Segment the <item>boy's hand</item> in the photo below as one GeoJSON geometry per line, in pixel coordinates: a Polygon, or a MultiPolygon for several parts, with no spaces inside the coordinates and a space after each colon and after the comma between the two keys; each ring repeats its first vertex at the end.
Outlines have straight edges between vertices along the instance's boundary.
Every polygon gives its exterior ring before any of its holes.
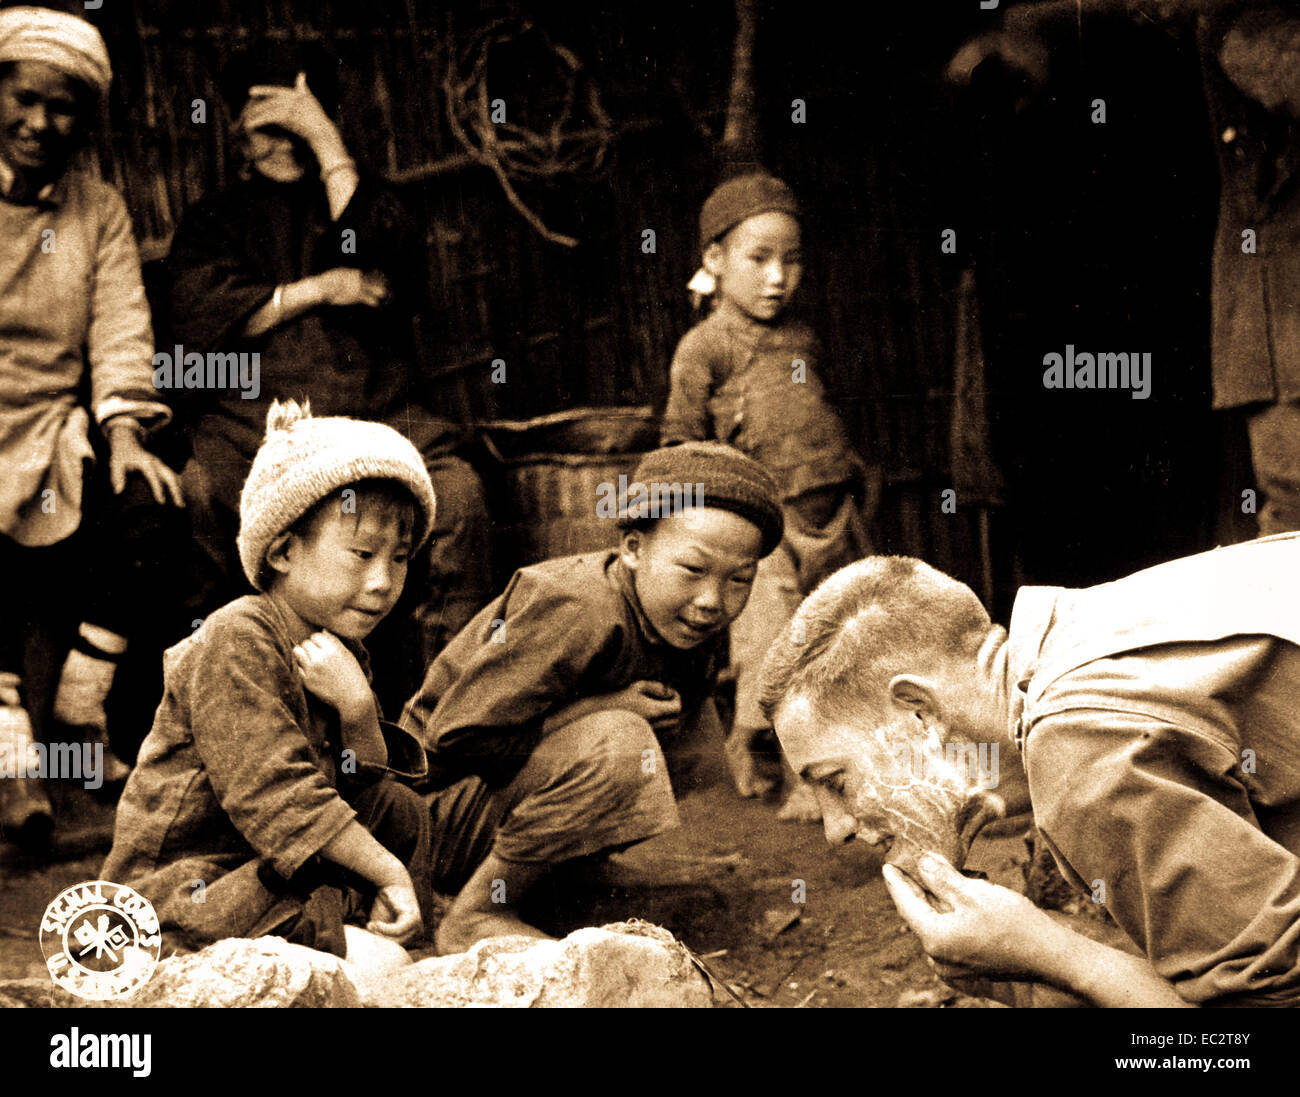
{"type": "Polygon", "coordinates": [[[413,886],[408,882],[400,884],[391,884],[380,889],[376,895],[371,911],[371,918],[365,928],[371,932],[404,943],[420,931],[423,923],[413,886]]]}
{"type": "Polygon", "coordinates": [[[608,695],[609,707],[624,709],[643,717],[657,731],[667,731],[674,728],[681,714],[681,698],[675,690],[662,683],[640,679],[621,691],[608,695]]]}
{"type": "Polygon", "coordinates": [[[676,691],[661,683],[649,681],[638,681],[620,691],[586,697],[554,711],[547,717],[543,725],[544,734],[548,734],[569,723],[597,712],[615,709],[630,711],[646,719],[657,732],[668,732],[675,727],[681,713],[681,701],[676,691]]]}
{"type": "Polygon", "coordinates": [[[336,636],[324,630],[315,633],[294,648],[294,657],[306,689],[334,707],[345,724],[357,723],[374,710],[373,694],[358,661],[336,636]]]}

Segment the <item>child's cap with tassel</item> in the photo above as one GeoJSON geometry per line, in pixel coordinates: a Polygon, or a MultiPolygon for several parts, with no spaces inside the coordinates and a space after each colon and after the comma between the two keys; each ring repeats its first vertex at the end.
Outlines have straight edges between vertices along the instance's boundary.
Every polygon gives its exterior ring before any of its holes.
{"type": "Polygon", "coordinates": [[[398,481],[410,491],[421,511],[413,550],[423,544],[432,530],[436,506],[434,491],[423,460],[413,443],[385,424],[343,417],[312,417],[309,401],[275,400],[267,413],[267,432],[244,485],[240,500],[240,527],[237,543],[243,571],[256,590],[264,589],[260,581],[265,554],[272,541],[291,526],[314,505],[338,489],[368,478],[398,481]]]}

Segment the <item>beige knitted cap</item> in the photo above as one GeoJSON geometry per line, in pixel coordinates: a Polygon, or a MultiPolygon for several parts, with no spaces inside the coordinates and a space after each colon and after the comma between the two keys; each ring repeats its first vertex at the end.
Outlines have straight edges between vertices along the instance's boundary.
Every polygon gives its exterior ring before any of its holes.
{"type": "Polygon", "coordinates": [[[421,546],[432,531],[435,511],[435,494],[423,460],[413,444],[395,430],[383,424],[344,417],[311,417],[309,402],[274,401],[267,414],[267,435],[255,458],[241,494],[238,548],[243,571],[256,590],[263,590],[258,578],[270,543],[323,498],[352,483],[371,478],[394,480],[410,490],[422,513],[413,550],[421,546]]]}

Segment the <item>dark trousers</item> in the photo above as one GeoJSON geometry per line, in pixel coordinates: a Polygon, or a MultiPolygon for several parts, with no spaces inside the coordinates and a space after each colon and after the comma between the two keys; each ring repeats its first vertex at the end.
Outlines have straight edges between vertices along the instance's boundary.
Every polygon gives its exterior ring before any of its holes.
{"type": "Polygon", "coordinates": [[[557,728],[541,740],[516,775],[503,786],[473,775],[425,796],[433,822],[432,859],[434,885],[441,893],[456,894],[490,853],[508,862],[553,866],[625,848],[680,825],[676,797],[701,784],[710,757],[721,758],[722,737],[716,710],[710,699],[696,716],[661,740],[641,716],[619,709],[596,711],[557,728]]]}
{"type": "MultiPolygon", "coordinates": [[[[27,548],[0,534],[0,574],[6,579],[6,604],[0,615],[0,670],[19,673],[24,685],[24,698],[37,738],[42,739],[62,663],[82,621],[99,626],[128,638],[128,657],[154,664],[163,646],[179,638],[179,604],[186,564],[187,523],[182,508],[156,502],[146,480],[133,474],[120,496],[108,484],[106,462],[100,462],[86,478],[81,527],[69,538],[50,546],[27,548]],[[137,639],[150,651],[131,650],[137,639]]],[[[147,701],[149,714],[158,702],[159,678],[147,701]]],[[[146,723],[124,754],[130,758],[147,728],[146,723]]]]}
{"type": "Polygon", "coordinates": [[[1252,410],[1247,418],[1256,485],[1263,497],[1258,513],[1259,535],[1264,536],[1300,529],[1300,404],[1281,402],[1252,410]]]}
{"type": "MultiPolygon", "coordinates": [[[[206,885],[201,902],[170,898],[158,907],[165,943],[171,949],[196,950],[223,938],[273,936],[340,956],[346,956],[345,924],[364,924],[368,919],[376,890],[367,880],[317,855],[286,881],[262,858],[250,860],[206,885]]],[[[382,779],[345,798],[357,813],[357,821],[408,868],[424,920],[426,934],[431,926],[432,900],[430,877],[430,820],[421,796],[394,779],[382,779]]],[[[190,896],[191,876],[202,875],[201,862],[183,861],[169,867],[155,883],[159,895],[190,896]]]]}
{"type": "MultiPolygon", "coordinates": [[[[295,943],[344,957],[347,951],[344,924],[363,924],[368,920],[377,889],[359,876],[322,858],[315,858],[285,885],[263,865],[263,881],[272,880],[271,890],[279,890],[289,902],[279,904],[248,936],[276,935],[295,943]],[[286,906],[296,908],[287,916],[282,913],[286,906]]],[[[430,860],[430,819],[421,797],[408,787],[392,780],[380,780],[350,799],[359,823],[405,864],[412,880],[427,934],[432,925],[432,898],[430,860]]]]}

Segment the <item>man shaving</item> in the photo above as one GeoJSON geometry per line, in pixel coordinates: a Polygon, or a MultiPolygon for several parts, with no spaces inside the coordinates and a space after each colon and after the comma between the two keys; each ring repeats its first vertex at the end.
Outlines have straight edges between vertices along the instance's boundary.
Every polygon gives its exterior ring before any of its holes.
{"type": "Polygon", "coordinates": [[[813,785],[832,845],[855,837],[890,847],[884,875],[896,903],[943,975],[1039,980],[1101,1005],[1300,1005],[1300,534],[1283,534],[1174,561],[1092,589],[1024,588],[1017,596],[1009,631],[993,624],[972,590],[920,561],[902,557],[869,557],[835,573],[805,601],[770,653],[764,670],[763,699],[791,766],[813,785]],[[1145,955],[1145,959],[1096,943],[1061,925],[1013,891],[959,875],[972,839],[990,817],[1029,810],[1067,880],[1096,894],[1100,881],[1109,913],[1145,955]],[[949,761],[980,743],[1002,746],[996,795],[949,761]]]}

